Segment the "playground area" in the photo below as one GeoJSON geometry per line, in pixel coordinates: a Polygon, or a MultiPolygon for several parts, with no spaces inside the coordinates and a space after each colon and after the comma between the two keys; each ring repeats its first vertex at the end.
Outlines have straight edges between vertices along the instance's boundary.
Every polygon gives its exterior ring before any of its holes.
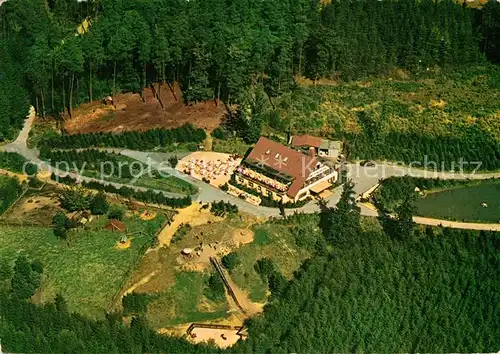
{"type": "Polygon", "coordinates": [[[222,153],[197,151],[181,159],[177,165],[176,169],[181,172],[192,176],[192,177],[202,181],[210,181],[210,184],[216,187],[219,187],[229,181],[231,176],[236,168],[241,162],[242,158],[241,156],[222,153]]]}

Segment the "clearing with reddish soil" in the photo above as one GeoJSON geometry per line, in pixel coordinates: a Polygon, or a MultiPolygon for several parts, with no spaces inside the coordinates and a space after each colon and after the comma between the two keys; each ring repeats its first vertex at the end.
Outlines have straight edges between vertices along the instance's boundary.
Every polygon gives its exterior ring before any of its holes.
{"type": "Polygon", "coordinates": [[[91,103],[83,104],[73,110],[72,118],[65,117],[64,129],[69,134],[100,132],[112,132],[117,133],[129,131],[142,131],[160,128],[170,129],[189,123],[197,127],[211,131],[218,127],[226,111],[223,102],[216,105],[215,101],[206,101],[188,105],[184,103],[181,90],[175,82],[172,88],[166,84],[162,85],[154,84],[154,91],[150,86],[144,90],[144,102],[139,94],[128,93],[115,95],[114,106],[105,104],[101,101],[95,101],[91,103]],[[155,93],[158,93],[164,108],[156,97],[155,93]]]}

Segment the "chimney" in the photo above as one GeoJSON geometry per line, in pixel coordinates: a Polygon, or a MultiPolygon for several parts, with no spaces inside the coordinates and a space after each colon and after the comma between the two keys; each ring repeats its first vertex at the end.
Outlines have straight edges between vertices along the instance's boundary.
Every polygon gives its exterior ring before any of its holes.
{"type": "Polygon", "coordinates": [[[315,158],[315,149],[314,147],[310,147],[309,150],[309,155],[313,158],[315,158]]]}

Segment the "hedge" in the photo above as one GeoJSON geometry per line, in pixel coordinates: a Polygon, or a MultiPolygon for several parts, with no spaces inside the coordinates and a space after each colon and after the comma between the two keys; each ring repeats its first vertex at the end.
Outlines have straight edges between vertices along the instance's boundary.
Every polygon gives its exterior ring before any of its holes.
{"type": "MultiPolygon", "coordinates": [[[[129,187],[123,186],[118,188],[113,185],[105,184],[95,181],[86,182],[82,180],[81,185],[87,188],[116,194],[126,198],[133,198],[139,201],[149,203],[155,203],[165,205],[176,208],[183,208],[191,205],[192,201],[189,196],[182,198],[171,198],[167,197],[162,193],[156,192],[150,189],[146,191],[137,191],[129,187]]],[[[69,176],[63,177],[58,177],[53,172],[51,179],[60,183],[71,185],[77,185],[78,183],[76,179],[69,176]]]]}

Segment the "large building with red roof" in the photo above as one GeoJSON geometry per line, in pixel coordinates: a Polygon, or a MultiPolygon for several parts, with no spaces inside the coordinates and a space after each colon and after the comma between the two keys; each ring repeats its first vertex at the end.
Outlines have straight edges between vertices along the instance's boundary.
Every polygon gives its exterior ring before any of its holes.
{"type": "Polygon", "coordinates": [[[257,191],[263,196],[286,203],[300,201],[314,194],[320,194],[329,188],[338,179],[338,172],[330,166],[324,164],[317,159],[313,149],[307,154],[297,151],[262,136],[252,150],[237,169],[235,174],[236,182],[257,191]]]}

